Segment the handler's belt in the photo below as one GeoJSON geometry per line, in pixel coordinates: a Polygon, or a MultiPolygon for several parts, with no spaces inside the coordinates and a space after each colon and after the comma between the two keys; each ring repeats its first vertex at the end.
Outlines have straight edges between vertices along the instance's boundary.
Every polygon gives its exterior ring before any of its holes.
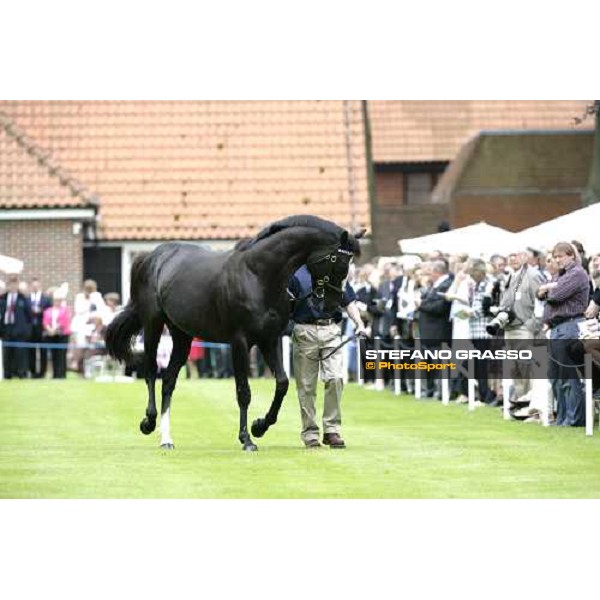
{"type": "Polygon", "coordinates": [[[338,323],[337,322],[334,318],[330,318],[328,319],[318,319],[307,321],[297,321],[297,324],[307,325],[328,326],[334,324],[338,323]]]}

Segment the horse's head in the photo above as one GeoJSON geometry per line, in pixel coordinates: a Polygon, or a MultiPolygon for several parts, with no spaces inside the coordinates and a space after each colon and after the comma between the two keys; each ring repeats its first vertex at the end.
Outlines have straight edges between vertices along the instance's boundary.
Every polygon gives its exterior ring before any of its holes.
{"type": "Polygon", "coordinates": [[[346,280],[348,276],[350,266],[355,256],[360,256],[360,245],[359,240],[366,232],[365,228],[357,233],[351,234],[345,230],[341,230],[339,238],[335,243],[322,248],[315,248],[308,257],[307,266],[311,275],[314,295],[323,301],[325,310],[332,311],[336,309],[343,294],[346,280]]]}
{"type": "Polygon", "coordinates": [[[235,251],[255,253],[264,271],[266,264],[272,264],[271,270],[281,274],[281,268],[273,264],[278,260],[285,260],[285,242],[289,243],[288,250],[295,258],[287,265],[291,268],[289,275],[304,262],[308,267],[313,279],[313,288],[317,297],[323,298],[327,306],[331,306],[340,300],[339,294],[343,287],[348,274],[350,265],[354,257],[360,255],[359,239],[363,237],[366,229],[353,234],[333,222],[311,215],[295,215],[277,221],[264,228],[254,238],[242,240],[235,245],[235,251]]]}

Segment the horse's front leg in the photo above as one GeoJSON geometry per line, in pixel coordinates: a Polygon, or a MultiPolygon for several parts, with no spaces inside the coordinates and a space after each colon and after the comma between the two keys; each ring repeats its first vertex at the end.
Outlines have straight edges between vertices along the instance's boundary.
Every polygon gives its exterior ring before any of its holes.
{"type": "Polygon", "coordinates": [[[253,435],[257,437],[262,437],[271,425],[275,424],[284,398],[287,393],[289,385],[289,381],[283,366],[281,338],[277,337],[275,339],[259,346],[266,363],[273,373],[276,382],[274,399],[265,417],[257,419],[253,422],[251,430],[253,435]]]}
{"type": "Polygon", "coordinates": [[[238,336],[232,343],[232,355],[238,405],[240,410],[239,433],[238,438],[243,446],[243,450],[248,451],[255,451],[259,448],[253,443],[248,431],[247,424],[248,409],[251,399],[251,393],[248,381],[248,371],[249,363],[247,342],[244,336],[238,336]]]}
{"type": "Polygon", "coordinates": [[[148,435],[154,431],[156,427],[156,420],[157,414],[155,396],[155,385],[157,374],[157,369],[156,356],[163,324],[160,322],[150,324],[144,328],[144,350],[145,372],[145,379],[148,391],[148,403],[145,417],[140,423],[140,430],[144,435],[148,435]]]}

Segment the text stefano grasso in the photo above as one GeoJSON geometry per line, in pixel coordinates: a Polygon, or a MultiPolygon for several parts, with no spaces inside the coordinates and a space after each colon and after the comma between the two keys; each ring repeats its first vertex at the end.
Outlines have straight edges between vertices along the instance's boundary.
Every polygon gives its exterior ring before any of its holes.
{"type": "Polygon", "coordinates": [[[533,360],[533,350],[525,349],[497,349],[493,350],[459,349],[454,351],[449,349],[438,349],[434,350],[424,349],[413,349],[393,350],[383,349],[379,350],[375,349],[370,349],[365,351],[365,359],[370,361],[387,360],[391,361],[398,360],[466,360],[477,359],[500,360],[533,360]]]}

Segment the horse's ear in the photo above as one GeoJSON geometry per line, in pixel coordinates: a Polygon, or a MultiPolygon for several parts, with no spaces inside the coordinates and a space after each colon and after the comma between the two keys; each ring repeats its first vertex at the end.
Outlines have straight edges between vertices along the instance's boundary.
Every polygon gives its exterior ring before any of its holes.
{"type": "Polygon", "coordinates": [[[358,231],[358,232],[354,234],[355,239],[359,239],[363,238],[367,231],[367,229],[365,228],[363,228],[358,231]]]}

